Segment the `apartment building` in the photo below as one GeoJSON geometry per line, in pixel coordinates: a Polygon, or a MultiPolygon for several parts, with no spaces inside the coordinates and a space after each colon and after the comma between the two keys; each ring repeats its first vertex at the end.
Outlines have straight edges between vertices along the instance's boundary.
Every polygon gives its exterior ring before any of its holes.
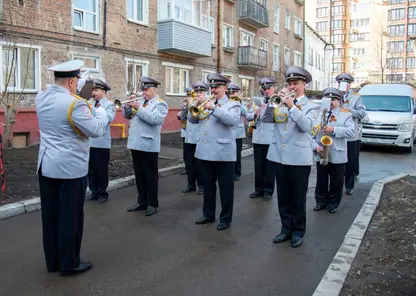
{"type": "Polygon", "coordinates": [[[320,91],[332,85],[332,66],[333,52],[334,48],[333,45],[327,42],[305,21],[305,68],[311,73],[312,77],[312,81],[310,84],[309,89],[315,91],[320,91]]]}
{"type": "MultiPolygon", "coordinates": [[[[2,50],[0,89],[5,89],[8,80],[8,92],[23,93],[24,99],[19,106],[33,108],[36,93],[53,81],[53,74],[47,68],[57,63],[70,59],[82,59],[85,63],[83,71],[89,70],[92,77],[103,77],[112,87],[111,97],[123,97],[130,91],[136,91],[140,75],[150,76],[162,83],[158,94],[169,103],[170,111],[163,129],[176,130],[180,128],[175,116],[185,95],[184,90],[194,82],[205,79],[209,73],[220,72],[242,87],[246,96],[258,94],[258,79],[266,75],[281,79],[285,68],[290,65],[303,66],[304,28],[304,0],[269,1],[265,0],[94,0],[47,1],[5,0],[0,2],[0,46],[2,50]],[[12,69],[12,75],[7,75],[5,68],[12,69]]],[[[38,140],[39,134],[30,132],[28,143],[38,140]]]]}
{"type": "Polygon", "coordinates": [[[388,15],[385,39],[387,40],[386,57],[386,82],[414,82],[415,78],[416,64],[415,50],[416,26],[416,0],[386,0],[385,3],[388,9],[388,15]]]}
{"type": "Polygon", "coordinates": [[[332,69],[332,84],[336,86],[335,77],[342,72],[347,72],[354,76],[355,80],[353,87],[357,87],[361,84],[367,81],[376,82],[382,81],[385,76],[385,66],[386,46],[387,40],[385,39],[387,22],[387,13],[386,6],[383,0],[312,0],[307,2],[307,9],[311,13],[306,15],[306,21],[328,42],[334,45],[332,69]]]}

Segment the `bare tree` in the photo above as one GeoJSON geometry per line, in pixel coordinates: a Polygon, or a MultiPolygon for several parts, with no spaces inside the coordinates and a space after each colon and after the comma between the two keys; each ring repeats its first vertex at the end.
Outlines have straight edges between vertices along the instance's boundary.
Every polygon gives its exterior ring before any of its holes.
{"type": "Polygon", "coordinates": [[[374,31],[375,37],[376,35],[374,46],[375,56],[374,60],[370,63],[374,66],[375,70],[368,72],[372,78],[371,80],[376,80],[373,82],[377,82],[386,83],[386,74],[388,67],[388,61],[387,57],[389,53],[387,46],[387,40],[388,34],[386,31],[386,26],[382,23],[378,29],[374,31]]]}

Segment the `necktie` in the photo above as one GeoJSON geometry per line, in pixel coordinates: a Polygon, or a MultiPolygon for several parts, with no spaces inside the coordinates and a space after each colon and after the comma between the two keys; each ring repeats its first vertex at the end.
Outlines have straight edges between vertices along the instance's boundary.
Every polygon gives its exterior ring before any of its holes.
{"type": "Polygon", "coordinates": [[[148,101],[146,100],[143,105],[143,107],[147,107],[146,106],[148,103],[148,101]]]}
{"type": "Polygon", "coordinates": [[[95,106],[96,107],[100,107],[100,105],[99,101],[96,101],[95,106]]]}
{"type": "Polygon", "coordinates": [[[218,100],[216,100],[214,104],[217,105],[218,104],[218,100]]]}
{"type": "Polygon", "coordinates": [[[327,120],[328,122],[332,114],[332,111],[330,110],[328,113],[327,120]]]}
{"type": "Polygon", "coordinates": [[[294,99],[293,103],[296,105],[297,101],[297,99],[294,99]]]}

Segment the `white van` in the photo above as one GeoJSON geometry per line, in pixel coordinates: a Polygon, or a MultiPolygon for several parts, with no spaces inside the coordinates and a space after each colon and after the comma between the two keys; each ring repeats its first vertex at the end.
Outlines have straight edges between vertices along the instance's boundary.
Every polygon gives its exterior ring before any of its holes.
{"type": "Polygon", "coordinates": [[[414,118],[415,111],[414,107],[413,94],[414,89],[410,86],[405,84],[367,84],[359,92],[362,98],[369,117],[362,121],[363,125],[362,140],[362,144],[381,145],[403,147],[410,153],[412,153],[416,135],[415,128],[416,122],[414,118]]]}

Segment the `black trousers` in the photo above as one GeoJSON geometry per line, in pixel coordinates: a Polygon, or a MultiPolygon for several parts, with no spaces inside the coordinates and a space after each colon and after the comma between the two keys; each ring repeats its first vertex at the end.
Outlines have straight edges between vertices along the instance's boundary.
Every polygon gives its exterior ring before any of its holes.
{"type": "Polygon", "coordinates": [[[358,140],[357,143],[357,153],[356,162],[355,175],[358,176],[359,174],[359,162],[360,154],[361,144],[361,140],[358,140]]]}
{"type": "Polygon", "coordinates": [[[327,206],[331,209],[336,209],[339,205],[342,197],[343,191],[343,187],[345,171],[345,163],[339,164],[328,163],[328,166],[323,166],[317,161],[317,179],[315,191],[315,198],[317,204],[327,206]]]}
{"type": "Polygon", "coordinates": [[[110,153],[110,149],[102,148],[97,148],[91,147],[90,150],[89,166],[88,177],[88,185],[91,191],[93,198],[108,197],[107,189],[109,181],[109,167],[110,153]]]}
{"type": "Polygon", "coordinates": [[[218,180],[222,210],[220,214],[220,222],[231,223],[232,219],[234,194],[234,183],[233,178],[234,162],[222,162],[201,160],[202,166],[204,173],[204,191],[203,214],[206,217],[210,219],[215,219],[216,207],[216,192],[217,190],[216,183],[218,180]]]}
{"type": "Polygon", "coordinates": [[[347,142],[347,155],[348,161],[346,165],[345,174],[345,188],[348,189],[354,189],[355,177],[356,168],[357,152],[357,141],[349,141],[351,142],[347,142]]]}
{"type": "Polygon", "coordinates": [[[147,152],[135,150],[131,150],[137,190],[138,192],[137,203],[144,206],[151,206],[157,208],[159,204],[158,203],[158,182],[159,178],[158,169],[158,152],[147,152]]]}
{"type": "Polygon", "coordinates": [[[196,144],[184,143],[184,157],[186,172],[187,170],[188,185],[195,187],[196,187],[196,183],[197,184],[199,188],[203,188],[202,179],[203,181],[202,175],[202,171],[201,164],[199,159],[195,158],[196,144]]]}
{"type": "Polygon", "coordinates": [[[241,177],[241,156],[243,140],[242,138],[238,138],[240,139],[236,139],[236,151],[237,159],[234,166],[234,176],[237,177],[241,177]]]}
{"type": "Polygon", "coordinates": [[[267,155],[269,147],[269,145],[259,144],[253,144],[254,159],[255,169],[255,191],[263,193],[267,193],[273,196],[275,184],[274,174],[273,163],[267,159],[267,155]]]}
{"type": "Polygon", "coordinates": [[[306,199],[308,187],[309,177],[311,170],[311,166],[298,166],[284,165],[280,163],[273,163],[275,171],[275,175],[277,184],[278,204],[282,227],[281,232],[295,236],[303,237],[306,231],[306,199]]]}
{"type": "Polygon", "coordinates": [[[81,178],[71,179],[56,179],[44,177],[40,167],[39,174],[39,183],[41,203],[41,212],[43,236],[43,245],[46,263],[48,271],[70,271],[76,268],[80,263],[80,252],[83,233],[83,229],[84,213],[83,208],[87,185],[87,176],[81,178]]]}

